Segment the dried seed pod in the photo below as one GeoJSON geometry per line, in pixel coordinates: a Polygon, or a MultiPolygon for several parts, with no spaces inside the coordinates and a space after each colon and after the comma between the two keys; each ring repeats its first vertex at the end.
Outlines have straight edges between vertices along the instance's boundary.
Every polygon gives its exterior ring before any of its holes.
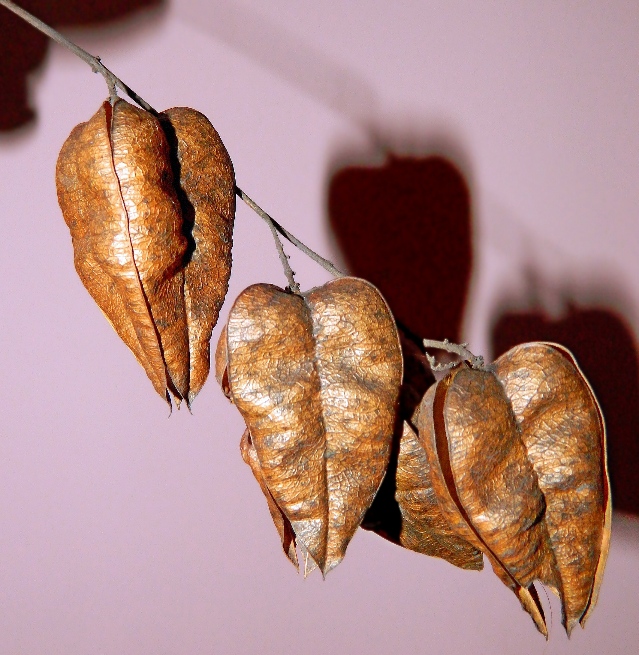
{"type": "MultiPolygon", "coordinates": [[[[227,203],[206,203],[199,198],[206,196],[203,179],[189,172],[199,166],[199,161],[186,158],[178,180],[173,179],[172,160],[179,160],[179,152],[172,156],[162,125],[154,116],[119,99],[113,106],[106,101],[90,120],[77,126],[62,147],[57,163],[56,176],[59,203],[73,239],[75,266],[81,280],[110,322],[144,368],[158,393],[169,400],[169,391],[180,401],[183,397],[190,401],[201,386],[208,370],[208,342],[194,335],[210,335],[207,322],[215,322],[220,301],[216,298],[211,302],[196,277],[206,275],[217,259],[225,271],[230,268],[230,251],[207,246],[208,228],[198,231],[195,221],[206,225],[210,211],[221,211],[227,226],[226,240],[230,243],[233,215],[229,209],[228,190],[224,191],[227,203]],[[205,207],[193,212],[194,220],[190,223],[183,218],[184,198],[190,198],[191,207],[205,207]],[[192,270],[185,286],[185,268],[192,270]],[[193,234],[206,234],[197,243],[193,234]],[[194,175],[198,182],[189,183],[194,175]]],[[[210,141],[222,158],[221,150],[210,134],[200,133],[199,139],[189,134],[182,141],[187,144],[193,141],[201,152],[210,141]]],[[[185,110],[178,118],[174,134],[180,136],[191,110],[185,110]]],[[[227,177],[225,189],[234,183],[227,154],[222,166],[227,177]]],[[[207,173],[213,168],[208,161],[204,168],[207,173]]]]}
{"type": "Polygon", "coordinates": [[[417,408],[427,390],[435,381],[425,356],[420,348],[400,329],[400,339],[404,364],[403,378],[400,396],[400,415],[405,418],[394,434],[394,442],[388,469],[381,487],[363,521],[361,527],[374,532],[396,544],[419,553],[442,558],[456,566],[471,570],[483,569],[482,553],[452,531],[440,508],[432,487],[431,474],[426,455],[416,433],[417,408]]]}
{"type": "Polygon", "coordinates": [[[231,397],[247,423],[266,485],[282,512],[290,522],[299,544],[325,574],[338,564],[381,483],[388,462],[402,372],[401,354],[394,319],[379,292],[366,281],[343,277],[299,296],[262,283],[248,288],[238,297],[229,315],[226,338],[227,374],[231,397]]]}
{"type": "Polygon", "coordinates": [[[520,428],[520,433],[546,502],[545,518],[561,584],[564,625],[569,633],[578,622],[583,626],[596,603],[608,552],[610,537],[611,508],[606,459],[605,434],[603,417],[593,392],[570,352],[559,344],[530,343],[516,346],[495,361],[495,372],[506,392],[520,428]]]}
{"type": "Polygon", "coordinates": [[[609,514],[603,422],[594,396],[568,352],[546,344],[527,344],[506,354],[489,370],[472,369],[463,363],[426,393],[417,418],[420,437],[431,468],[434,491],[454,531],[485,552],[499,578],[513,589],[543,635],[548,633],[533,582],[538,579],[559,594],[564,610],[564,625],[569,633],[576,622],[584,619],[594,603],[607,552],[609,514]]]}
{"type": "Polygon", "coordinates": [[[528,589],[541,569],[546,580],[553,583],[552,571],[546,572],[549,555],[548,536],[543,522],[544,500],[536,482],[536,477],[518,433],[516,423],[503,389],[493,374],[462,365],[429,390],[422,401],[418,418],[419,434],[427,455],[432,474],[433,487],[441,507],[451,526],[458,534],[486,554],[499,578],[514,591],[543,634],[547,632],[541,608],[528,589]]]}

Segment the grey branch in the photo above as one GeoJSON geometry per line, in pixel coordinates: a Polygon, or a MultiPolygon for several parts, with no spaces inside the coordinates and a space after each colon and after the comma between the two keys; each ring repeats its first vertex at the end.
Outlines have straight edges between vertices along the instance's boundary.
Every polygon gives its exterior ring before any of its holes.
{"type": "Polygon", "coordinates": [[[258,205],[244,192],[236,185],[236,195],[240,198],[259,216],[296,247],[310,258],[321,266],[335,277],[343,277],[346,275],[338,269],[328,260],[322,257],[308,247],[282,226],[258,205]]]}

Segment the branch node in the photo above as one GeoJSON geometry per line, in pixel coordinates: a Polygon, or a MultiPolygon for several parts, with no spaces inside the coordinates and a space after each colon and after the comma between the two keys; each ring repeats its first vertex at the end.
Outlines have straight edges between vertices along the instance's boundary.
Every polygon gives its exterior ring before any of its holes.
{"type": "MultiPolygon", "coordinates": [[[[483,356],[475,356],[468,348],[468,343],[456,344],[450,342],[447,338],[442,341],[424,339],[423,344],[425,348],[435,348],[458,356],[461,360],[466,362],[474,369],[481,370],[485,370],[486,368],[483,356]]],[[[444,364],[440,364],[436,362],[435,358],[428,353],[425,353],[432,370],[435,372],[448,370],[456,366],[459,362],[451,362],[444,364]]]]}
{"type": "Polygon", "coordinates": [[[335,277],[343,277],[346,275],[335,267],[331,262],[312,250],[293,235],[276,221],[246,194],[243,190],[236,186],[236,195],[242,200],[262,219],[297,248],[335,277]]]}

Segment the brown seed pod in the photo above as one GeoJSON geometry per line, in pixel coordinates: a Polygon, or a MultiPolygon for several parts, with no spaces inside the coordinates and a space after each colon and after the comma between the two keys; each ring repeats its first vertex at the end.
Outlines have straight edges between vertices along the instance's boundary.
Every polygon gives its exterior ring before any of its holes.
{"type": "Polygon", "coordinates": [[[495,373],[503,386],[517,420],[521,435],[546,503],[545,519],[559,575],[565,627],[569,633],[578,622],[583,626],[596,603],[609,548],[611,515],[610,491],[606,462],[605,428],[601,411],[593,392],[571,353],[561,345],[546,343],[527,343],[513,348],[495,361],[495,373]]]}
{"type": "Polygon", "coordinates": [[[202,385],[208,371],[208,339],[226,289],[230,266],[230,235],[232,230],[234,199],[232,166],[210,131],[188,132],[186,125],[197,122],[201,129],[200,114],[191,110],[180,110],[173,133],[182,145],[172,154],[160,121],[149,113],[120,100],[112,106],[106,101],[89,121],[76,126],[63,146],[57,161],[56,178],[59,204],[73,239],[75,266],[81,280],[117,332],[143,366],[158,393],[169,400],[169,390],[179,402],[184,397],[189,403],[202,385]],[[202,158],[189,158],[190,142],[200,154],[209,142],[220,161],[205,160],[201,173],[194,174],[202,158]],[[225,180],[222,192],[206,192],[205,180],[215,168],[225,180]],[[197,281],[218,264],[222,271],[216,292],[212,294],[209,285],[197,281]],[[226,246],[211,246],[209,223],[226,225],[217,229],[226,246]],[[174,180],[171,164],[182,157],[185,162],[174,180]],[[187,201],[192,209],[189,220],[183,216],[187,201]],[[221,194],[226,199],[224,203],[216,197],[221,194]]]}
{"type": "Polygon", "coordinates": [[[442,512],[432,487],[431,474],[427,458],[416,432],[417,408],[428,388],[435,382],[427,360],[422,351],[400,328],[400,339],[404,363],[403,379],[400,397],[400,416],[405,418],[396,429],[389,466],[383,483],[361,525],[365,529],[373,531],[393,543],[422,554],[442,558],[461,568],[478,571],[484,567],[482,553],[452,530],[442,512]]]}
{"type": "Polygon", "coordinates": [[[426,393],[417,418],[419,434],[431,468],[434,491],[453,530],[486,554],[499,578],[515,592],[543,635],[548,633],[533,581],[538,579],[559,594],[564,610],[564,625],[569,633],[576,621],[584,621],[595,600],[605,560],[609,530],[609,504],[605,469],[604,430],[599,407],[583,376],[566,350],[544,344],[525,344],[501,357],[491,370],[478,370],[462,364],[426,393]],[[577,463],[578,456],[588,451],[585,463],[577,463]]]}
{"type": "Polygon", "coordinates": [[[189,342],[189,386],[188,399],[190,403],[201,389],[209,373],[210,351],[210,338],[226,294],[231,271],[231,249],[236,196],[233,166],[219,135],[204,115],[190,108],[178,107],[162,112],[162,123],[170,145],[174,175],[183,216],[183,230],[187,236],[188,244],[184,267],[184,293],[189,342]]]}
{"type": "MultiPolygon", "coordinates": [[[[227,377],[231,397],[247,423],[266,485],[277,505],[290,522],[298,542],[325,574],[341,562],[348,544],[381,483],[388,462],[402,372],[402,362],[396,327],[385,301],[372,285],[356,278],[341,278],[301,295],[289,293],[271,285],[262,284],[249,287],[237,298],[227,321],[226,346],[218,348],[220,358],[226,349],[227,377]]],[[[225,375],[218,365],[218,380],[225,375]]]]}

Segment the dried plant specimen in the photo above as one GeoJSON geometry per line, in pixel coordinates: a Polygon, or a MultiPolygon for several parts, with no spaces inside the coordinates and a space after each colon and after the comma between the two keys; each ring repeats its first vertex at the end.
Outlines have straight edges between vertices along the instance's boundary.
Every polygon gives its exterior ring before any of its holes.
{"type": "Polygon", "coordinates": [[[184,265],[184,293],[189,343],[189,403],[199,393],[209,373],[211,332],[216,323],[227,291],[231,270],[231,253],[233,226],[235,211],[235,183],[232,162],[217,132],[204,115],[190,108],[178,107],[163,112],[161,122],[170,143],[174,177],[183,220],[183,230],[187,237],[187,250],[184,265]]]}
{"type": "Polygon", "coordinates": [[[360,527],[373,531],[393,543],[422,554],[441,558],[458,567],[470,570],[479,570],[483,568],[483,557],[481,552],[453,531],[442,512],[433,488],[428,460],[417,434],[418,407],[426,391],[435,381],[426,358],[414,340],[400,329],[400,340],[404,362],[403,380],[400,396],[400,416],[404,418],[395,430],[393,447],[387,473],[373,504],[367,513],[360,527]]]}
{"type": "Polygon", "coordinates": [[[59,203],[73,239],[75,266],[81,280],[117,332],[143,366],[158,393],[170,401],[169,393],[190,403],[207,377],[209,362],[208,341],[226,291],[231,263],[230,249],[234,211],[234,182],[232,165],[214,129],[202,115],[190,109],[171,109],[163,124],[150,113],[119,100],[112,106],[106,101],[89,121],[76,126],[63,146],[58,159],[56,177],[59,203]],[[173,151],[167,140],[165,128],[174,142],[173,151]]]}
{"type": "Polygon", "coordinates": [[[604,421],[594,394],[570,352],[560,345],[545,343],[527,343],[513,348],[495,361],[495,373],[505,389],[520,429],[520,433],[546,502],[545,520],[560,579],[561,596],[564,610],[564,623],[569,633],[578,622],[584,625],[596,603],[608,552],[610,537],[611,507],[607,469],[604,421]]]}
{"type": "Polygon", "coordinates": [[[506,353],[487,369],[474,369],[463,363],[427,392],[416,417],[421,441],[432,472],[433,489],[451,526],[458,534],[486,554],[499,578],[512,589],[544,635],[548,633],[533,581],[538,580],[552,588],[562,599],[565,627],[569,633],[577,622],[584,623],[595,601],[602,576],[609,539],[610,505],[605,459],[605,430],[596,398],[567,350],[550,344],[526,344],[506,353]]]}
{"type": "Polygon", "coordinates": [[[375,287],[360,279],[341,278],[303,294],[293,294],[264,283],[247,288],[235,302],[226,325],[225,345],[218,347],[218,358],[226,357],[226,372],[217,364],[218,379],[227,379],[230,396],[246,420],[266,487],[293,529],[297,542],[325,574],[338,564],[382,481],[389,457],[402,373],[402,361],[396,327],[387,305],[375,287]]]}

